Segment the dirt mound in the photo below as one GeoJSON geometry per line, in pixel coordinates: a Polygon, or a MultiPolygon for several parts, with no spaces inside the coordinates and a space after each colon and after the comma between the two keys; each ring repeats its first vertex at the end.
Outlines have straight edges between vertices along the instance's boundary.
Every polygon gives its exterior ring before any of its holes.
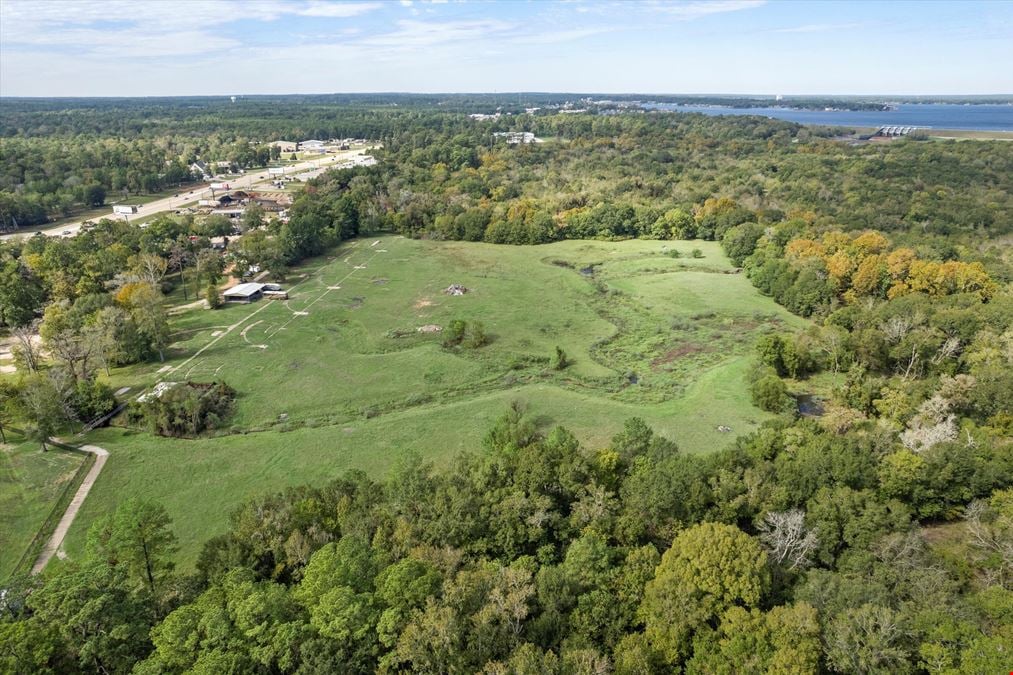
{"type": "Polygon", "coordinates": [[[469,289],[460,284],[452,284],[444,290],[444,294],[455,296],[460,296],[465,294],[469,292],[469,289]]]}
{"type": "Polygon", "coordinates": [[[428,325],[419,326],[416,330],[420,333],[436,333],[442,331],[442,327],[440,325],[432,324],[426,324],[428,325]]]}

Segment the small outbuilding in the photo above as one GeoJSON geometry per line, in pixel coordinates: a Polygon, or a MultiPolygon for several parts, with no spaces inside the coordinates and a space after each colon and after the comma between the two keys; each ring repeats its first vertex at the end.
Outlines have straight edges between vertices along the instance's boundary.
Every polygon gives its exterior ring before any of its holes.
{"type": "Polygon", "coordinates": [[[287,300],[289,297],[287,291],[284,290],[281,285],[273,283],[264,283],[263,293],[264,297],[271,299],[283,299],[287,300]]]}
{"type": "Polygon", "coordinates": [[[264,284],[251,282],[237,285],[227,290],[223,293],[224,302],[231,302],[247,304],[261,299],[264,295],[264,284]]]}

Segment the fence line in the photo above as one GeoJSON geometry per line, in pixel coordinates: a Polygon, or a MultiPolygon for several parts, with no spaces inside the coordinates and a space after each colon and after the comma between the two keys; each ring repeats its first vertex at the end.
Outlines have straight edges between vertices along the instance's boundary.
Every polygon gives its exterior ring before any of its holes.
{"type": "MultiPolygon", "coordinates": [[[[90,469],[96,460],[96,455],[59,441],[49,440],[48,444],[72,453],[85,455],[85,459],[66,486],[45,520],[28,545],[16,565],[12,568],[10,576],[15,576],[21,573],[27,573],[41,549],[52,534],[71,500],[90,469]]],[[[14,427],[5,426],[5,428],[25,436],[23,431],[14,427]]]]}

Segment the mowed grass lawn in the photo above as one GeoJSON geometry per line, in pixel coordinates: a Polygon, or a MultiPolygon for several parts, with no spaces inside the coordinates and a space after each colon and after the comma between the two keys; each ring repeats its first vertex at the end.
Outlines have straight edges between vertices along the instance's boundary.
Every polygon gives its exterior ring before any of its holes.
{"type": "Polygon", "coordinates": [[[0,443],[0,581],[8,576],[45,520],[62,493],[84,460],[84,456],[53,447],[47,452],[42,452],[39,445],[7,430],[7,444],[0,443]]]}
{"type": "Polygon", "coordinates": [[[205,539],[226,529],[228,512],[248,497],[308,482],[320,483],[356,467],[379,477],[406,452],[418,452],[437,465],[447,465],[460,451],[481,451],[481,436],[514,399],[523,401],[540,427],[567,426],[590,448],[602,447],[630,416],[639,416],[690,452],[713,451],[756,426],[765,416],[751,405],[743,383],[752,345],[762,332],[802,323],[756,292],[742,274],[735,274],[715,243],[707,242],[562,242],[533,248],[457,242],[430,242],[385,236],[353,241],[293,272],[286,282],[291,300],[232,306],[219,311],[188,310],[174,318],[175,341],[167,362],[114,370],[110,383],[137,392],[159,381],[224,379],[239,391],[236,415],[222,435],[196,441],[162,439],[141,431],[101,430],[88,439],[112,454],[70,533],[67,549],[72,556],[82,550],[87,526],[127,496],[140,495],[163,502],[172,516],[181,542],[181,562],[191,563],[205,539]],[[447,326],[453,319],[482,322],[492,341],[480,349],[445,350],[440,333],[417,332],[420,326],[447,326]],[[573,364],[559,372],[548,365],[558,345],[573,364]],[[443,292],[453,283],[469,289],[462,297],[443,292]],[[704,251],[701,259],[688,256],[694,247],[704,251]]]}

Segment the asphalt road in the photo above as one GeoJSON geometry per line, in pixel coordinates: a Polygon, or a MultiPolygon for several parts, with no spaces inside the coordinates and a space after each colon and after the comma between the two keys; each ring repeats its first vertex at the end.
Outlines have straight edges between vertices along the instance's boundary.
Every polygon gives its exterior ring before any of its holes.
{"type": "MultiPolygon", "coordinates": [[[[179,209],[195,203],[199,200],[212,197],[212,191],[208,188],[190,191],[182,191],[176,196],[163,198],[139,205],[136,213],[127,217],[132,222],[138,222],[157,213],[179,209]]],[[[104,218],[115,219],[122,219],[124,215],[114,214],[111,208],[108,213],[90,217],[85,220],[48,226],[44,228],[1,234],[0,239],[9,238],[20,238],[33,236],[37,231],[49,236],[74,236],[79,233],[84,222],[96,222],[104,218]]],[[[369,148],[346,151],[285,166],[287,176],[336,164],[343,160],[368,152],[369,148]]],[[[269,171],[265,168],[250,172],[234,179],[227,179],[220,181],[229,184],[231,190],[252,188],[261,183],[269,182],[270,178],[269,171]]]]}

